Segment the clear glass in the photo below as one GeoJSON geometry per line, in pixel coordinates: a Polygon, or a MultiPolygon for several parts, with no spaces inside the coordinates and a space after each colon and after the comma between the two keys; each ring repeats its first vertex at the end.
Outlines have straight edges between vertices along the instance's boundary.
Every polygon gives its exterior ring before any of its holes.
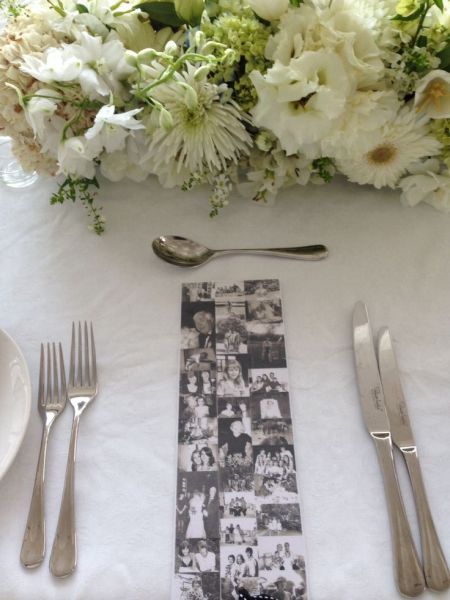
{"type": "Polygon", "coordinates": [[[7,186],[11,188],[24,188],[33,184],[38,178],[38,174],[35,172],[28,172],[24,171],[20,164],[16,159],[12,153],[11,144],[11,138],[7,137],[0,137],[0,181],[7,186]]]}

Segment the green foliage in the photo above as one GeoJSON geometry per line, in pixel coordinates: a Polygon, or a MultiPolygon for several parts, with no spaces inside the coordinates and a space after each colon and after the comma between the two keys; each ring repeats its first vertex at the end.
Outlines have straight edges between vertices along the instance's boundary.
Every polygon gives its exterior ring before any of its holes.
{"type": "Polygon", "coordinates": [[[50,203],[53,205],[58,204],[62,204],[67,201],[75,202],[80,201],[87,211],[92,223],[91,228],[100,236],[105,230],[105,221],[101,212],[102,208],[97,208],[94,203],[95,194],[91,191],[92,187],[99,188],[99,184],[96,178],[90,179],[86,178],[74,179],[69,175],[60,186],[58,191],[52,195],[50,203]]]}
{"type": "Polygon", "coordinates": [[[183,20],[179,17],[175,9],[173,2],[145,2],[135,6],[148,14],[153,25],[161,27],[169,26],[174,28],[178,28],[184,24],[183,20]]]}
{"type": "Polygon", "coordinates": [[[323,179],[327,183],[331,182],[333,178],[335,170],[334,163],[330,158],[326,157],[316,159],[312,161],[312,166],[317,175],[323,179]]]}
{"type": "Polygon", "coordinates": [[[446,47],[440,52],[437,55],[441,62],[440,63],[440,69],[450,71],[450,41],[448,41],[446,47]]]}

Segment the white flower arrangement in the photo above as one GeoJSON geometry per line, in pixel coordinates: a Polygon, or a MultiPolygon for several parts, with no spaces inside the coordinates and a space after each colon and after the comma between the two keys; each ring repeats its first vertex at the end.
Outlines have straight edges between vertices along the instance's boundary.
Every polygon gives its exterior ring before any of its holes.
{"type": "Polygon", "coordinates": [[[97,172],[114,182],[127,177],[139,182],[154,174],[165,187],[180,186],[184,191],[204,182],[212,185],[211,215],[227,204],[233,187],[258,202],[271,203],[280,189],[294,184],[325,183],[337,172],[356,183],[398,189],[404,204],[414,206],[421,201],[450,212],[450,0],[52,0],[31,0],[23,6],[20,1],[6,0],[7,20],[0,43],[0,129],[13,138],[13,150],[25,169],[65,176],[52,202],[80,198],[93,217],[96,232],[104,231],[103,217],[93,203],[92,187],[98,187],[97,172]]]}

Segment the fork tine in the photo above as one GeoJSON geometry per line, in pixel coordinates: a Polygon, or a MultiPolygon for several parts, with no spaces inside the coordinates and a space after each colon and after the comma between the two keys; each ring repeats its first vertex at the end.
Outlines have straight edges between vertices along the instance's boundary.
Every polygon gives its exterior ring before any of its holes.
{"type": "Polygon", "coordinates": [[[44,361],[44,347],[41,342],[40,349],[40,362],[39,379],[38,398],[38,402],[41,407],[45,408],[44,387],[45,370],[44,361]]]}
{"type": "Polygon", "coordinates": [[[72,322],[72,326],[71,347],[70,361],[69,382],[69,386],[74,387],[75,383],[75,324],[76,323],[72,322]]]}
{"type": "Polygon", "coordinates": [[[89,342],[87,322],[85,320],[84,325],[84,334],[85,356],[85,381],[86,385],[90,386],[91,384],[90,372],[89,353],[89,342]]]}
{"type": "MultiPolygon", "coordinates": [[[[52,401],[54,404],[58,403],[59,395],[58,371],[57,366],[57,360],[56,353],[55,344],[53,341],[52,346],[52,351],[53,373],[53,382],[52,397],[52,401]]],[[[49,359],[50,361],[50,356],[49,359]]]]}
{"type": "Polygon", "coordinates": [[[77,375],[77,385],[82,387],[83,383],[82,360],[82,337],[81,322],[78,322],[78,352],[77,375]]]}
{"type": "Polygon", "coordinates": [[[52,390],[51,381],[51,362],[50,345],[51,344],[47,343],[47,350],[46,354],[47,366],[47,381],[46,400],[46,404],[49,404],[51,401],[51,388],[52,390]]]}
{"type": "Polygon", "coordinates": [[[61,403],[65,405],[67,397],[66,379],[65,374],[65,368],[64,363],[63,352],[61,343],[59,343],[59,359],[60,367],[61,389],[61,398],[60,396],[61,403]]]}
{"type": "Polygon", "coordinates": [[[96,386],[97,384],[97,375],[96,356],[96,352],[94,339],[93,326],[91,321],[90,325],[91,343],[92,368],[92,385],[96,386]]]}

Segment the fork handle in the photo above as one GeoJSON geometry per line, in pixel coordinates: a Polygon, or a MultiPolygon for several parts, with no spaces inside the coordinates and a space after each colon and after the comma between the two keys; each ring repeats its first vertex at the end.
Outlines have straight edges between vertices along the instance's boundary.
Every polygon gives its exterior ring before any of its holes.
{"type": "Polygon", "coordinates": [[[410,452],[405,449],[401,450],[406,462],[409,473],[414,495],[418,518],[421,538],[425,579],[428,587],[435,591],[443,591],[449,588],[450,584],[450,573],[437,534],[428,502],[420,466],[417,450],[414,447],[410,452]]]}
{"type": "Polygon", "coordinates": [[[48,420],[43,428],[39,455],[30,507],[21,550],[20,559],[23,565],[28,568],[34,568],[40,565],[44,559],[45,551],[45,525],[44,502],[44,490],[45,468],[48,439],[53,420],[48,420]]]}
{"type": "Polygon", "coordinates": [[[71,574],[76,567],[77,553],[75,522],[74,489],[74,477],[77,439],[79,420],[79,415],[75,413],[73,418],[67,464],[63,494],[56,533],[52,549],[50,560],[50,571],[56,577],[65,577],[71,574]]]}

